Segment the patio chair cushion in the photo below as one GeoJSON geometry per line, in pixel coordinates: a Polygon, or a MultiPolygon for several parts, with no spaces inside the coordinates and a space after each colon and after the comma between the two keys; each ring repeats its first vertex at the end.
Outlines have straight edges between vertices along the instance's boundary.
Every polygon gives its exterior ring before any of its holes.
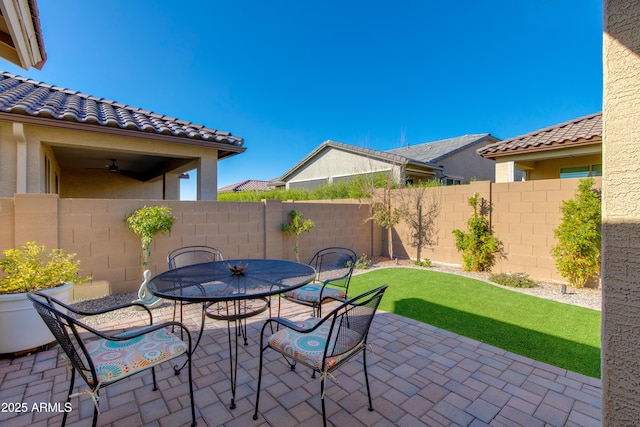
{"type": "MultiPolygon", "coordinates": [[[[164,361],[187,352],[188,345],[167,329],[161,329],[126,341],[117,341],[100,339],[87,343],[87,349],[95,365],[98,383],[105,384],[114,382],[161,363],[164,361]]],[[[124,337],[131,333],[124,333],[120,335],[124,337]]],[[[89,376],[89,382],[94,381],[89,376]]]]}
{"type": "MultiPolygon", "coordinates": [[[[312,303],[320,303],[320,294],[323,284],[321,283],[312,283],[314,284],[309,284],[295,290],[285,293],[286,297],[297,300],[312,303]]],[[[345,299],[346,297],[346,292],[342,289],[338,289],[326,287],[322,293],[323,299],[329,297],[345,299]]]]}
{"type": "MultiPolygon", "coordinates": [[[[317,329],[308,333],[301,333],[288,328],[282,328],[278,331],[270,336],[268,340],[269,346],[311,368],[323,371],[322,362],[330,328],[330,322],[326,322],[317,329]]],[[[362,335],[343,327],[341,332],[340,344],[348,348],[356,346],[350,350],[344,353],[329,357],[325,360],[325,368],[329,370],[362,346],[355,345],[362,335]]],[[[312,327],[322,320],[321,318],[311,318],[306,320],[294,322],[297,326],[307,329],[312,327]]],[[[335,327],[333,333],[334,336],[331,341],[336,342],[335,336],[338,328],[335,327]]],[[[333,349],[330,348],[326,354],[330,355],[333,349]]]]}

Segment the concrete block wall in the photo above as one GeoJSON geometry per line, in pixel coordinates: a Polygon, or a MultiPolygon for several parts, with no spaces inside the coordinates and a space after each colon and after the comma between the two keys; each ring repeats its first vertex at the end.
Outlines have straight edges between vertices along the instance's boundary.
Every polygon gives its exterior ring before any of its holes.
{"type": "MultiPolygon", "coordinates": [[[[154,275],[167,270],[166,255],[171,250],[186,245],[206,245],[216,247],[222,251],[226,259],[249,258],[269,258],[295,260],[293,236],[284,236],[279,225],[288,223],[290,210],[302,211],[304,218],[313,220],[315,225],[311,231],[300,236],[300,260],[306,263],[317,250],[327,246],[346,246],[354,249],[358,255],[376,256],[387,255],[387,231],[367,220],[371,215],[369,206],[354,200],[287,202],[272,200],[260,202],[170,201],[86,199],[59,199],[56,195],[22,194],[10,199],[0,199],[0,251],[33,240],[50,248],[59,247],[76,254],[81,261],[82,274],[93,276],[92,282],[75,288],[75,299],[137,290],[142,280],[142,253],[140,240],[127,226],[124,220],[134,210],[147,205],[163,205],[171,208],[176,220],[171,232],[156,236],[152,244],[149,268],[154,275]]],[[[498,272],[528,272],[534,279],[562,281],[548,252],[554,243],[553,230],[560,221],[560,202],[573,197],[578,183],[576,179],[495,184],[478,181],[467,185],[427,189],[424,197],[427,203],[437,199],[440,208],[435,223],[436,232],[435,245],[423,249],[421,257],[452,264],[462,264],[462,256],[456,249],[452,229],[466,229],[466,222],[473,212],[467,201],[475,191],[491,206],[489,214],[494,233],[504,244],[505,256],[492,270],[498,272]]],[[[394,255],[416,259],[417,249],[411,246],[411,229],[404,221],[394,228],[394,255]]],[[[398,190],[393,195],[394,203],[407,203],[405,194],[414,190],[398,190]]]]}
{"type": "MultiPolygon", "coordinates": [[[[437,233],[435,246],[424,248],[421,256],[436,261],[454,264],[462,264],[462,257],[455,247],[455,239],[452,233],[454,229],[467,230],[467,220],[472,216],[472,209],[467,201],[477,191],[490,207],[488,214],[494,235],[504,244],[504,257],[498,260],[492,271],[509,273],[526,272],[534,279],[561,282],[566,282],[555,268],[555,262],[550,253],[552,247],[556,242],[553,231],[559,225],[561,218],[560,207],[562,201],[573,198],[580,179],[563,179],[505,183],[474,182],[469,185],[430,188],[424,198],[427,202],[433,198],[440,200],[440,211],[435,222],[437,233]]],[[[416,259],[417,250],[409,244],[411,229],[405,222],[401,222],[396,229],[398,238],[394,241],[394,251],[399,255],[403,255],[416,259]]],[[[596,178],[596,187],[600,187],[602,179],[596,178]]]]}

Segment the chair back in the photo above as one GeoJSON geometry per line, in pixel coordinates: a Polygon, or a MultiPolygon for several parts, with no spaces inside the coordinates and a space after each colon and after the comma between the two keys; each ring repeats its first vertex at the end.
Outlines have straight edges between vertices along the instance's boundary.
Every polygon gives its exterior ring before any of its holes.
{"type": "Polygon", "coordinates": [[[95,386],[90,378],[96,378],[95,369],[91,360],[88,352],[78,332],[78,328],[90,330],[89,327],[76,319],[66,314],[66,305],[54,298],[40,292],[35,291],[27,294],[28,299],[32,302],[35,309],[43,320],[52,334],[67,356],[69,361],[76,369],[80,374],[88,385],[95,386]]]}
{"type": "Polygon", "coordinates": [[[355,354],[357,350],[364,347],[372,321],[379,305],[383,295],[387,288],[387,284],[364,293],[347,301],[327,315],[325,318],[333,317],[331,328],[324,357],[325,361],[329,358],[338,358],[338,364],[332,368],[334,369],[349,358],[351,353],[355,354]],[[346,356],[344,359],[340,356],[346,356]]]}
{"type": "Polygon", "coordinates": [[[340,247],[328,247],[316,252],[311,259],[308,264],[315,268],[317,274],[316,279],[318,282],[329,283],[334,286],[339,286],[344,288],[348,288],[350,280],[356,261],[356,253],[352,249],[340,247]]]}
{"type": "Polygon", "coordinates": [[[189,265],[224,260],[221,251],[215,248],[207,246],[186,246],[171,251],[167,256],[168,268],[173,269],[189,265]]]}

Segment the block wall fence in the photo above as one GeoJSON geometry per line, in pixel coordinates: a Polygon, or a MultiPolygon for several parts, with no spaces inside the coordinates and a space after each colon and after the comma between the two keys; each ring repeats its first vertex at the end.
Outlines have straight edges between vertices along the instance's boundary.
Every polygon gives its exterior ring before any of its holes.
{"type": "MultiPolygon", "coordinates": [[[[166,270],[166,255],[171,249],[188,245],[207,245],[216,247],[222,251],[226,259],[243,258],[269,258],[295,260],[293,237],[284,236],[279,225],[288,222],[288,213],[293,209],[303,212],[304,218],[314,220],[315,228],[300,237],[300,258],[304,263],[320,248],[328,246],[347,246],[368,257],[387,255],[387,232],[369,221],[370,209],[368,204],[353,200],[300,202],[269,200],[253,202],[75,199],[61,199],[57,195],[39,194],[17,194],[12,198],[0,198],[0,251],[34,241],[51,248],[58,247],[77,254],[81,262],[82,274],[93,276],[92,282],[75,287],[74,300],[137,290],[142,280],[140,240],[127,226],[124,220],[129,213],[142,206],[161,205],[170,207],[176,220],[171,232],[156,236],[151,249],[150,269],[154,275],[166,270]]],[[[472,213],[467,199],[476,191],[491,207],[489,214],[494,233],[504,243],[505,255],[494,268],[494,272],[527,272],[537,280],[564,281],[555,269],[549,250],[554,243],[553,229],[560,223],[560,202],[574,197],[578,179],[566,179],[497,184],[488,182],[476,182],[466,185],[425,189],[423,197],[428,203],[437,200],[439,207],[434,223],[435,236],[434,245],[422,250],[421,257],[444,263],[461,264],[461,255],[456,251],[452,229],[466,229],[466,222],[472,213]]],[[[411,230],[404,222],[395,227],[393,235],[394,255],[416,259],[417,251],[411,244],[411,230]]],[[[414,190],[395,190],[394,198],[399,201],[403,194],[414,190]]]]}

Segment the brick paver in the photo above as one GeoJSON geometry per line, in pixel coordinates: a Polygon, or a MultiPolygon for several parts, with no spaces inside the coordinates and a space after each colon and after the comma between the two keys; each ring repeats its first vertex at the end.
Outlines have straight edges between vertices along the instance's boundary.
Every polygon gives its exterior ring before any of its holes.
{"type": "MultiPolygon", "coordinates": [[[[326,402],[329,423],[338,426],[527,426],[600,426],[601,381],[535,361],[391,313],[379,312],[371,328],[368,361],[374,411],[368,412],[361,356],[336,372],[337,385],[333,380],[328,380],[326,402]]],[[[259,418],[256,422],[252,418],[257,383],[260,329],[266,314],[249,320],[249,346],[240,346],[236,409],[229,409],[230,397],[227,333],[226,324],[208,319],[202,341],[194,356],[193,370],[196,413],[199,426],[279,426],[302,425],[308,427],[321,425],[320,386],[319,379],[311,379],[309,370],[300,366],[293,372],[276,352],[266,352],[259,418]]],[[[58,346],[46,351],[13,359],[0,359],[0,424],[4,426],[58,426],[62,420],[55,403],[63,404],[69,380],[61,351],[58,346]],[[27,404],[26,410],[18,412],[15,404],[27,404]],[[40,404],[50,404],[49,409],[39,410],[40,404]]],[[[140,425],[159,426],[189,425],[190,421],[187,374],[174,375],[168,363],[157,368],[159,391],[152,391],[150,371],[105,388],[101,394],[98,424],[115,427],[140,425]]],[[[88,396],[72,397],[68,425],[81,426],[90,425],[94,404],[88,396]]],[[[285,303],[282,314],[294,318],[306,318],[311,311],[298,305],[285,303]]],[[[166,307],[155,310],[155,323],[170,319],[171,310],[166,307]]],[[[194,321],[187,326],[196,334],[198,325],[194,321]]],[[[76,393],[86,387],[77,379],[76,393]]],[[[197,312],[192,312],[185,319],[197,319],[197,312]]],[[[187,306],[186,310],[200,310],[195,306],[187,306]]]]}

